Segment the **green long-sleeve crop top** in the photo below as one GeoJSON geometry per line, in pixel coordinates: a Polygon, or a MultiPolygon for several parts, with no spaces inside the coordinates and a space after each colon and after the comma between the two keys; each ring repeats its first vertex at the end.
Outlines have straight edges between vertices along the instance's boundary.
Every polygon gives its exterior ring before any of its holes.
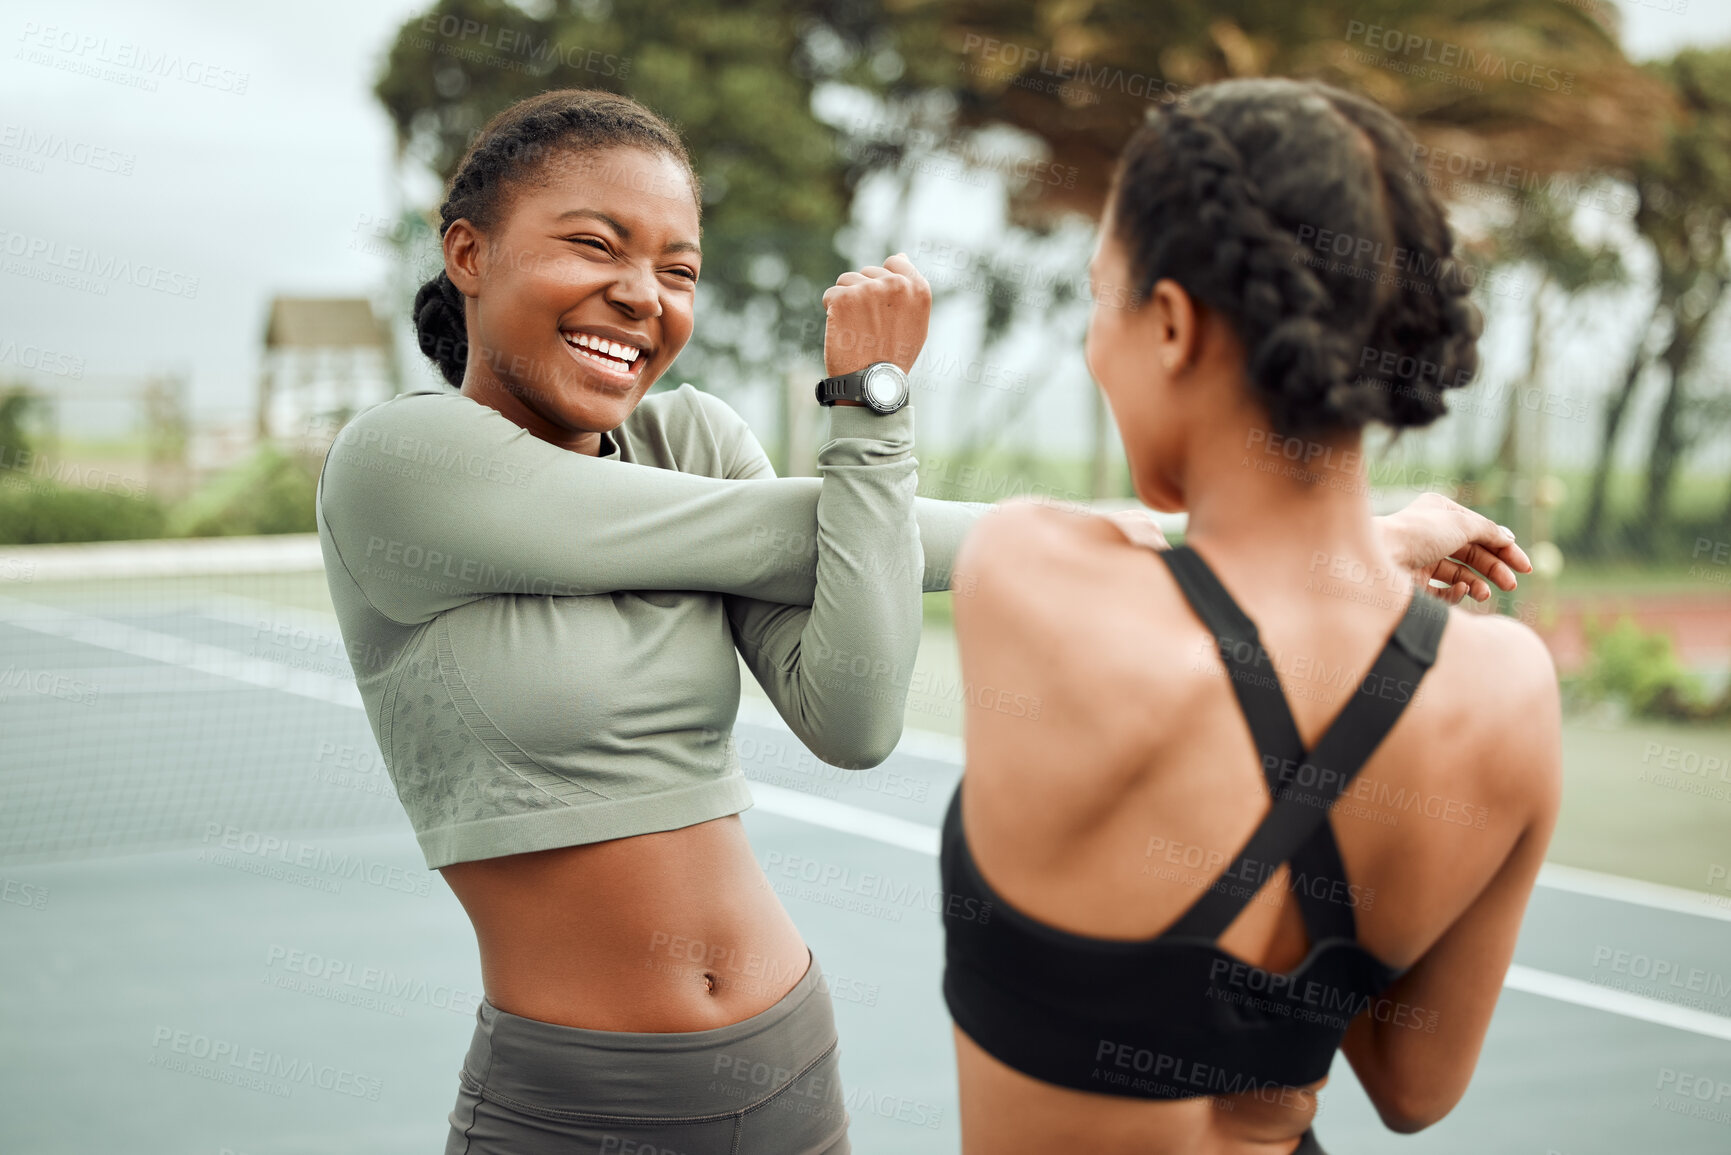
{"type": "Polygon", "coordinates": [[[882,762],[897,742],[921,629],[921,591],[946,590],[959,541],[989,504],[917,498],[912,405],[886,416],[861,407],[832,406],[817,478],[778,478],[753,433],[723,400],[687,385],[646,396],[593,457],[558,448],[459,392],[407,392],[358,412],[340,433],[324,459],[317,491],[317,523],[332,600],[370,724],[429,867],[678,828],[739,812],[752,804],[731,738],[739,701],[738,651],[795,734],[827,763],[864,768],[882,762]]]}

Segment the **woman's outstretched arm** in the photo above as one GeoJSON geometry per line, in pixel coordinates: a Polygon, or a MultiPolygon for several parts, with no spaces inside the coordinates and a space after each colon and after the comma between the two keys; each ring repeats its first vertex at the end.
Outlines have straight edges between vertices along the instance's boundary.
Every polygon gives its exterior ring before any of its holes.
{"type": "MultiPolygon", "coordinates": [[[[590,457],[546,443],[495,411],[458,394],[415,394],[395,398],[361,412],[343,429],[326,458],[318,486],[318,518],[343,564],[379,613],[402,624],[417,624],[465,602],[494,594],[584,595],[636,589],[677,589],[741,594],[789,605],[812,605],[815,588],[820,478],[726,479],[590,457]]],[[[920,588],[946,589],[955,548],[983,505],[914,499],[920,533],[930,537],[920,588]]],[[[895,418],[840,408],[832,415],[837,431],[895,418]]],[[[872,436],[889,429],[866,426],[872,436]]]]}

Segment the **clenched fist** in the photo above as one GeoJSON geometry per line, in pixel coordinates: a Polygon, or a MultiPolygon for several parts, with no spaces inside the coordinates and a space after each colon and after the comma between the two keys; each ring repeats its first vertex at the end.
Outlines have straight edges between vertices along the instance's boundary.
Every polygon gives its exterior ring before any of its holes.
{"type": "Polygon", "coordinates": [[[926,340],[932,301],[930,285],[903,253],[898,253],[879,265],[843,273],[822,297],[826,312],[825,347],[825,374],[832,377],[856,371],[876,362],[888,361],[909,373],[926,340]]]}

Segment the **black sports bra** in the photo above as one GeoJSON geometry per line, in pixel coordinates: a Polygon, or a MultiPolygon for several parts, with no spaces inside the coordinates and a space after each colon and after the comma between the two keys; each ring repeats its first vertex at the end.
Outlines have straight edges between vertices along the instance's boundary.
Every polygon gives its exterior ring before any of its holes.
{"type": "Polygon", "coordinates": [[[1160,553],[1198,616],[1212,630],[1258,750],[1275,804],[1232,863],[1165,932],[1146,941],[1106,940],[1072,934],[1042,923],[1006,904],[986,883],[969,853],[960,818],[961,784],[951,799],[943,827],[940,869],[946,895],[944,996],[955,1023],[980,1046],[1010,1067],[1054,1085],[1120,1096],[1174,1100],[1307,1085],[1325,1077],[1348,1024],[1400,975],[1356,941],[1356,889],[1349,886],[1328,817],[1332,805],[1392,728],[1433,659],[1448,612],[1441,600],[1418,591],[1360,687],[1313,749],[1305,750],[1257,631],[1194,549],[1178,547],[1160,553]],[[1291,885],[1312,946],[1303,961],[1289,973],[1269,972],[1221,950],[1215,941],[1282,862],[1291,865],[1291,885]]]}

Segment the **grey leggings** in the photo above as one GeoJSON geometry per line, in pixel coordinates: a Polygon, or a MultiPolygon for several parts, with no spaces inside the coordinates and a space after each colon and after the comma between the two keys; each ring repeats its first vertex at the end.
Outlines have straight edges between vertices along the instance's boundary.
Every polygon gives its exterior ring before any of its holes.
{"type": "Polygon", "coordinates": [[[630,1033],[580,1029],[512,1015],[483,999],[476,1012],[477,1025],[461,1072],[444,1155],[769,1155],[848,1155],[850,1149],[837,1061],[837,1036],[828,992],[814,957],[802,979],[776,1005],[743,1021],[710,1030],[681,1033],[630,1033]]]}

